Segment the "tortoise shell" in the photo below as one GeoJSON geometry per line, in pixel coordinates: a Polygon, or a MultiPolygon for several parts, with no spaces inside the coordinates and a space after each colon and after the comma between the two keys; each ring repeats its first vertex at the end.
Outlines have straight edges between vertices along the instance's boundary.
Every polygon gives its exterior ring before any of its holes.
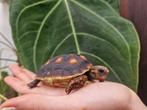
{"type": "Polygon", "coordinates": [[[56,78],[54,77],[60,78],[58,77],[63,78],[70,78],[78,76],[83,74],[90,70],[93,66],[91,62],[86,59],[87,58],[81,55],[73,54],[67,54],[69,55],[64,55],[58,56],[48,61],[42,66],[38,73],[38,78],[42,78],[41,79],[45,77],[56,78]]]}
{"type": "Polygon", "coordinates": [[[58,56],[50,60],[42,66],[43,67],[39,70],[38,75],[32,82],[28,83],[28,86],[31,88],[37,87],[37,86],[40,81],[45,84],[50,86],[57,87],[63,87],[67,88],[65,90],[68,95],[72,90],[77,89],[78,89],[84,86],[84,84],[88,81],[92,81],[96,79],[102,82],[103,81],[105,80],[107,76],[109,71],[106,67],[98,65],[93,67],[92,63],[86,59],[83,55],[71,54],[67,54],[69,55],[64,55],[58,56]]]}

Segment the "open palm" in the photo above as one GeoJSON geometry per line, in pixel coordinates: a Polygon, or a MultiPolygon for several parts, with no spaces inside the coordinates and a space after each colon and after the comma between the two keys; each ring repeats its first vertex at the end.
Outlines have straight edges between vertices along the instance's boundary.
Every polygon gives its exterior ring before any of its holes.
{"type": "Polygon", "coordinates": [[[20,67],[17,65],[11,65],[10,68],[13,74],[13,76],[9,76],[5,78],[5,82],[15,90],[22,95],[15,98],[9,100],[0,106],[3,107],[8,107],[13,106],[17,108],[17,110],[129,110],[129,108],[128,104],[131,98],[131,95],[132,91],[128,88],[120,84],[109,82],[103,82],[101,83],[97,81],[97,82],[89,84],[86,86],[76,91],[74,91],[70,94],[66,96],[65,89],[63,88],[58,88],[48,87],[44,85],[40,84],[39,87],[38,87],[31,89],[26,85],[33,80],[36,77],[35,74],[25,69],[20,67]]]}

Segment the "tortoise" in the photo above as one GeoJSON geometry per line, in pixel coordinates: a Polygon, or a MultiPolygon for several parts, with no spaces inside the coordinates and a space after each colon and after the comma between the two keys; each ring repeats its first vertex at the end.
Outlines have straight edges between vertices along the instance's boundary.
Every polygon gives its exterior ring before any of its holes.
{"type": "Polygon", "coordinates": [[[85,82],[94,82],[94,80],[98,80],[101,82],[103,82],[106,78],[109,72],[109,70],[104,66],[99,65],[95,66],[93,66],[91,62],[84,56],[83,55],[71,54],[67,54],[65,55],[61,55],[54,58],[46,62],[41,68],[38,72],[36,79],[29,83],[28,86],[31,88],[37,87],[37,86],[40,81],[50,86],[57,87],[62,87],[66,88],[65,90],[66,94],[69,94],[72,90],[81,88],[82,87],[87,83],[85,82]]]}

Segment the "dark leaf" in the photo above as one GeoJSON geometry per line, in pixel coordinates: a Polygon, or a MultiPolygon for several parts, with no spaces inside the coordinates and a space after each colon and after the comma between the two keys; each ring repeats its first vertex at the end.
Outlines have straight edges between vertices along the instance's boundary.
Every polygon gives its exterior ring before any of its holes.
{"type": "Polygon", "coordinates": [[[120,17],[118,13],[114,9],[110,1],[96,0],[11,0],[10,5],[10,17],[13,36],[18,52],[21,63],[27,68],[33,71],[37,71],[44,62],[51,58],[58,55],[72,53],[82,54],[86,56],[96,65],[103,65],[107,66],[110,70],[109,80],[120,82],[127,85],[132,89],[137,90],[138,80],[138,67],[140,46],[138,36],[135,30],[133,25],[128,21],[120,17]]]}

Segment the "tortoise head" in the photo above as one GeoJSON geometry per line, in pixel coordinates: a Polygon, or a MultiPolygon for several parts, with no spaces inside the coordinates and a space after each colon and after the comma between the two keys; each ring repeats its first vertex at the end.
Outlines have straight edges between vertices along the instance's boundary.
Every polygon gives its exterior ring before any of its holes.
{"type": "Polygon", "coordinates": [[[99,80],[100,82],[104,81],[107,77],[109,73],[109,69],[107,67],[98,65],[99,66],[94,66],[92,70],[91,71],[92,75],[93,73],[94,78],[99,80]]]}

